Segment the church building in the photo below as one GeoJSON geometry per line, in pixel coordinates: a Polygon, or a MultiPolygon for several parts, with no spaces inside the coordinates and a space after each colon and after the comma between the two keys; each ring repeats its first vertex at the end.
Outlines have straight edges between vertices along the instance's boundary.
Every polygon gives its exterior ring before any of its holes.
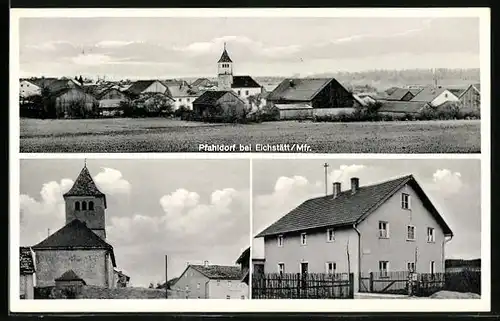
{"type": "Polygon", "coordinates": [[[85,164],[71,189],[63,195],[65,203],[66,225],[33,247],[37,268],[36,281],[37,287],[55,286],[55,280],[71,271],[87,284],[110,288],[115,287],[116,283],[114,279],[116,264],[113,247],[106,240],[106,219],[105,214],[107,206],[106,197],[97,187],[89,172],[85,164]]]}
{"type": "Polygon", "coordinates": [[[246,101],[249,96],[253,96],[262,93],[262,86],[257,83],[253,78],[247,75],[245,76],[233,76],[233,62],[230,57],[226,49],[226,44],[224,44],[224,50],[218,62],[218,90],[231,90],[236,93],[238,97],[246,101]]]}

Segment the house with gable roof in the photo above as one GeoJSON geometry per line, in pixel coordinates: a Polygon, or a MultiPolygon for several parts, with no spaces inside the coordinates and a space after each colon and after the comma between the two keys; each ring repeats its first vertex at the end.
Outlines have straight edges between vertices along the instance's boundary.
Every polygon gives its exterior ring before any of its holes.
{"type": "Polygon", "coordinates": [[[249,293],[249,285],[242,281],[245,273],[239,266],[215,265],[208,264],[206,260],[203,265],[195,265],[189,264],[184,271],[172,286],[172,290],[182,293],[184,298],[189,299],[248,299],[249,293]]]}
{"type": "MultiPolygon", "coordinates": [[[[333,183],[333,194],[307,200],[269,226],[256,236],[264,239],[264,273],[351,273],[362,276],[374,271],[383,276],[392,271],[405,271],[412,270],[421,273],[445,272],[445,245],[453,236],[452,231],[412,174],[372,185],[360,186],[358,178],[353,177],[349,188],[342,190],[339,182],[333,183]]],[[[360,290],[359,278],[355,276],[355,292],[360,290]]]]}
{"type": "Polygon", "coordinates": [[[443,87],[439,86],[435,87],[436,86],[429,86],[424,88],[415,95],[411,100],[415,102],[424,102],[429,104],[430,106],[435,107],[439,106],[446,102],[458,102],[460,101],[458,97],[454,95],[451,91],[443,87]]]}
{"type": "Polygon", "coordinates": [[[48,237],[32,247],[35,254],[35,263],[37,267],[36,281],[37,287],[55,286],[56,280],[65,282],[70,275],[72,279],[82,280],[84,284],[112,288],[117,284],[114,279],[116,263],[113,247],[106,240],[105,212],[107,207],[106,195],[99,190],[85,165],[70,190],[63,195],[65,203],[66,217],[66,224],[48,237]]]}

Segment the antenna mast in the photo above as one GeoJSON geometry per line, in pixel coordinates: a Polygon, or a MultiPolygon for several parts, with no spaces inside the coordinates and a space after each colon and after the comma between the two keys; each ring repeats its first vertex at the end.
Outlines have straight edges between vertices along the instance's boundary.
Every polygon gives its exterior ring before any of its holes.
{"type": "Polygon", "coordinates": [[[328,187],[328,183],[327,176],[328,174],[327,169],[329,166],[329,164],[328,163],[324,163],[323,168],[324,166],[325,182],[325,196],[328,195],[328,191],[327,193],[328,187]]]}

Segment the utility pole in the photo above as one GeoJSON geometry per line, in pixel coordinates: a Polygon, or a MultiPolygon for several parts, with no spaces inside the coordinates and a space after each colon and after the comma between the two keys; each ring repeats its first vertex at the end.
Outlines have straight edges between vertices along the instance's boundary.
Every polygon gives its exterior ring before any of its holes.
{"type": "Polygon", "coordinates": [[[168,275],[167,271],[168,263],[168,257],[169,256],[165,255],[165,298],[168,299],[168,275]]]}
{"type": "Polygon", "coordinates": [[[47,231],[48,234],[46,235],[50,236],[50,228],[48,228],[47,231]]]}
{"type": "Polygon", "coordinates": [[[323,168],[324,166],[325,182],[325,196],[328,195],[328,187],[327,174],[328,176],[327,168],[329,167],[328,163],[324,163],[323,168]]]}

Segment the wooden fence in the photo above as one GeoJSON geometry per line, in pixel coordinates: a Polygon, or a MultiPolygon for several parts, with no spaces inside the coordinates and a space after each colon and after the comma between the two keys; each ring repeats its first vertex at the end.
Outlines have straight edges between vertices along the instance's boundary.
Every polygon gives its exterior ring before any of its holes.
{"type": "MultiPolygon", "coordinates": [[[[459,272],[433,273],[418,273],[416,279],[412,281],[413,289],[413,294],[417,296],[429,296],[436,292],[443,290],[447,291],[481,293],[480,283],[481,275],[481,271],[472,271],[466,270],[459,272]]],[[[366,274],[361,274],[359,280],[359,292],[398,294],[409,295],[409,288],[410,274],[406,271],[386,272],[388,273],[373,272],[366,274]]]]}
{"type": "Polygon", "coordinates": [[[273,273],[271,274],[254,274],[252,277],[252,299],[349,299],[354,297],[354,273],[325,274],[313,273],[303,274],[297,273],[295,274],[291,273],[283,274],[273,273]]]}

